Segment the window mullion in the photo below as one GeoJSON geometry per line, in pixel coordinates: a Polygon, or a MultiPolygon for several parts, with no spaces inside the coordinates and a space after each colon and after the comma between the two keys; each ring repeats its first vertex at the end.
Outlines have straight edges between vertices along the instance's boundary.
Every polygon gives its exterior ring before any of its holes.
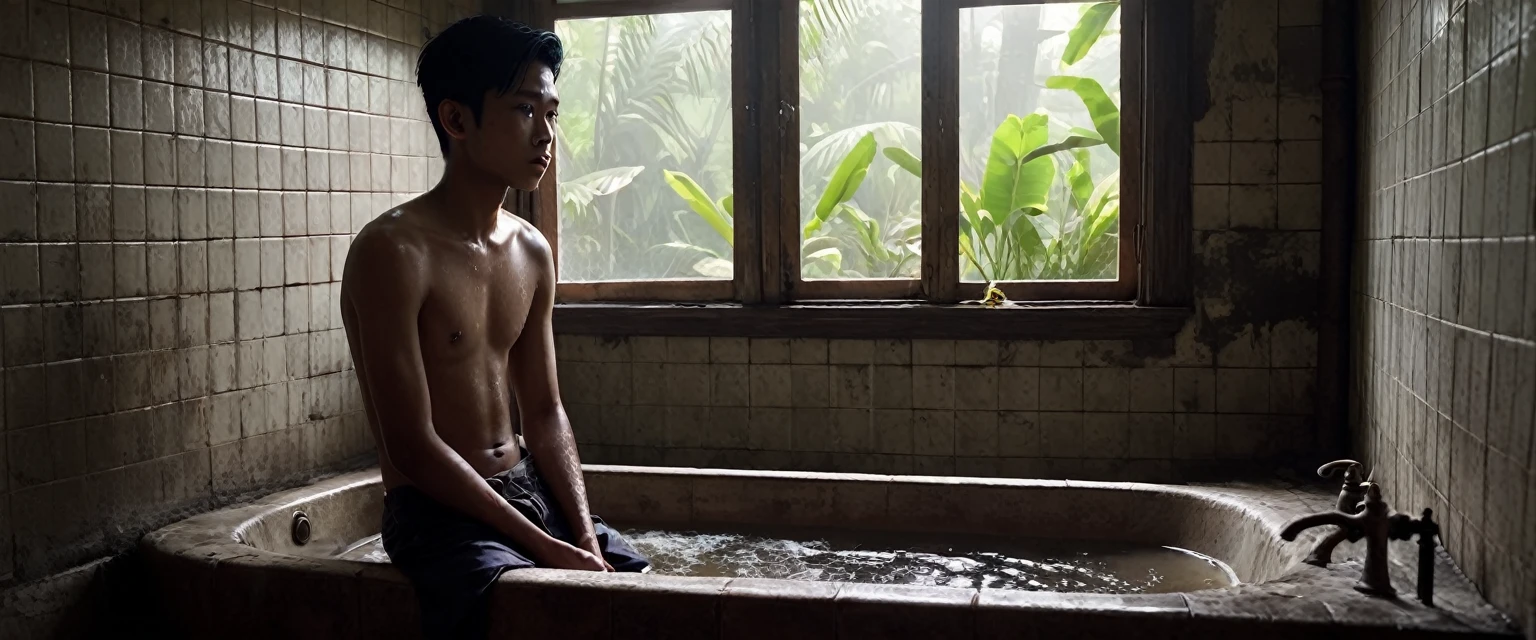
{"type": "Polygon", "coordinates": [[[1140,151],[1142,158],[1157,158],[1156,162],[1144,163],[1145,184],[1141,185],[1144,262],[1141,266],[1138,303],[1151,306],[1183,307],[1192,304],[1190,274],[1192,225],[1190,177],[1192,157],[1190,80],[1192,0],[1163,0],[1143,16],[1145,37],[1141,50],[1144,54],[1145,86],[1156,86],[1158,90],[1145,92],[1145,122],[1155,124],[1147,127],[1142,137],[1145,146],[1140,151]]]}
{"type": "Polygon", "coordinates": [[[764,268],[767,262],[763,253],[763,224],[768,216],[762,201],[763,135],[764,124],[760,115],[765,104],[763,86],[756,71],[756,61],[773,48],[771,40],[765,40],[761,21],[756,14],[761,3],[751,0],[734,0],[732,21],[733,163],[733,192],[745,196],[734,201],[733,248],[733,274],[737,299],[747,305],[764,302],[764,268]]]}
{"type": "Polygon", "coordinates": [[[922,212],[921,231],[922,263],[921,276],[924,295],[930,302],[951,303],[959,300],[958,238],[959,150],[958,125],[959,99],[959,10],[953,0],[922,0],[922,117],[922,212]]]}
{"type": "Polygon", "coordinates": [[[792,300],[800,269],[799,218],[799,130],[798,3],[779,0],[743,0],[755,10],[757,56],[745,63],[746,71],[761,92],[755,119],[757,128],[758,198],[761,250],[761,303],[782,304],[792,300]]]}

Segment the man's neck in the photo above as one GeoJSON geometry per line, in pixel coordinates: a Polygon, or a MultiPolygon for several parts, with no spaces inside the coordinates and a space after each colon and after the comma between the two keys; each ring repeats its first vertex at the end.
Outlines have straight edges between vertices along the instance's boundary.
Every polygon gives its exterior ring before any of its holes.
{"type": "Polygon", "coordinates": [[[489,174],[468,163],[460,163],[450,160],[446,165],[440,181],[427,195],[440,203],[436,213],[445,225],[471,239],[482,241],[489,240],[497,226],[500,212],[508,186],[489,174]]]}

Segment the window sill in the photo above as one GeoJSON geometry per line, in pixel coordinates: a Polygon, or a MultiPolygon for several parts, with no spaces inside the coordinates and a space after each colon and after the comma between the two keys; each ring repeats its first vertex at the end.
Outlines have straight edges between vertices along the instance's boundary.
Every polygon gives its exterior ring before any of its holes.
{"type": "Polygon", "coordinates": [[[1193,312],[1187,308],[1138,306],[1127,303],[1072,302],[1020,303],[989,309],[976,304],[946,305],[885,301],[834,301],[780,306],[748,306],[730,303],[564,303],[555,305],[553,326],[557,334],[588,335],[875,339],[1126,339],[1171,337],[1179,331],[1193,312]]]}

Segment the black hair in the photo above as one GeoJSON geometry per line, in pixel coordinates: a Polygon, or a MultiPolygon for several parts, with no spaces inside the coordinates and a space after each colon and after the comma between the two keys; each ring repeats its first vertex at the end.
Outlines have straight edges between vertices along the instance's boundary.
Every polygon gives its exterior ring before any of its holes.
{"type": "Polygon", "coordinates": [[[520,81],[531,62],[543,62],[557,77],[564,55],[562,43],[554,33],[529,27],[521,23],[496,16],[478,15],[457,21],[429,40],[418,57],[416,72],[429,117],[437,135],[443,155],[448,156],[449,140],[438,115],[438,106],[444,100],[452,100],[468,106],[478,124],[482,115],[484,94],[491,89],[502,95],[520,81]]]}

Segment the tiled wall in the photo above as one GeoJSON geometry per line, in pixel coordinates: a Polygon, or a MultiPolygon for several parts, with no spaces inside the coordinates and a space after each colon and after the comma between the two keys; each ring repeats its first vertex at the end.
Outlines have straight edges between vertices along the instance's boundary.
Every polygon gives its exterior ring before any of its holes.
{"type": "Polygon", "coordinates": [[[0,0],[0,322],[4,412],[0,443],[0,580],[21,583],[124,548],[146,530],[241,494],[341,465],[372,449],[357,403],[336,298],[349,233],[392,204],[427,187],[439,168],[438,149],[414,83],[414,63],[424,27],[435,30],[479,3],[407,0],[78,0],[0,0]]]}
{"type": "Polygon", "coordinates": [[[1533,253],[1532,130],[1536,123],[1536,15],[1531,4],[1488,0],[1377,0],[1361,4],[1361,194],[1355,251],[1353,416],[1355,447],[1375,469],[1396,509],[1433,508],[1441,517],[1447,549],[1492,602],[1532,626],[1536,619],[1536,474],[1532,474],[1533,408],[1536,398],[1536,257],[1533,253]]]}
{"type": "Polygon", "coordinates": [[[1194,196],[1197,315],[1176,338],[1138,342],[862,341],[632,338],[619,341],[561,336],[562,392],[588,461],[881,472],[1158,480],[1277,461],[1312,450],[1321,183],[1320,7],[1315,0],[1198,0],[1195,52],[1208,70],[1195,136],[1194,196]]]}

